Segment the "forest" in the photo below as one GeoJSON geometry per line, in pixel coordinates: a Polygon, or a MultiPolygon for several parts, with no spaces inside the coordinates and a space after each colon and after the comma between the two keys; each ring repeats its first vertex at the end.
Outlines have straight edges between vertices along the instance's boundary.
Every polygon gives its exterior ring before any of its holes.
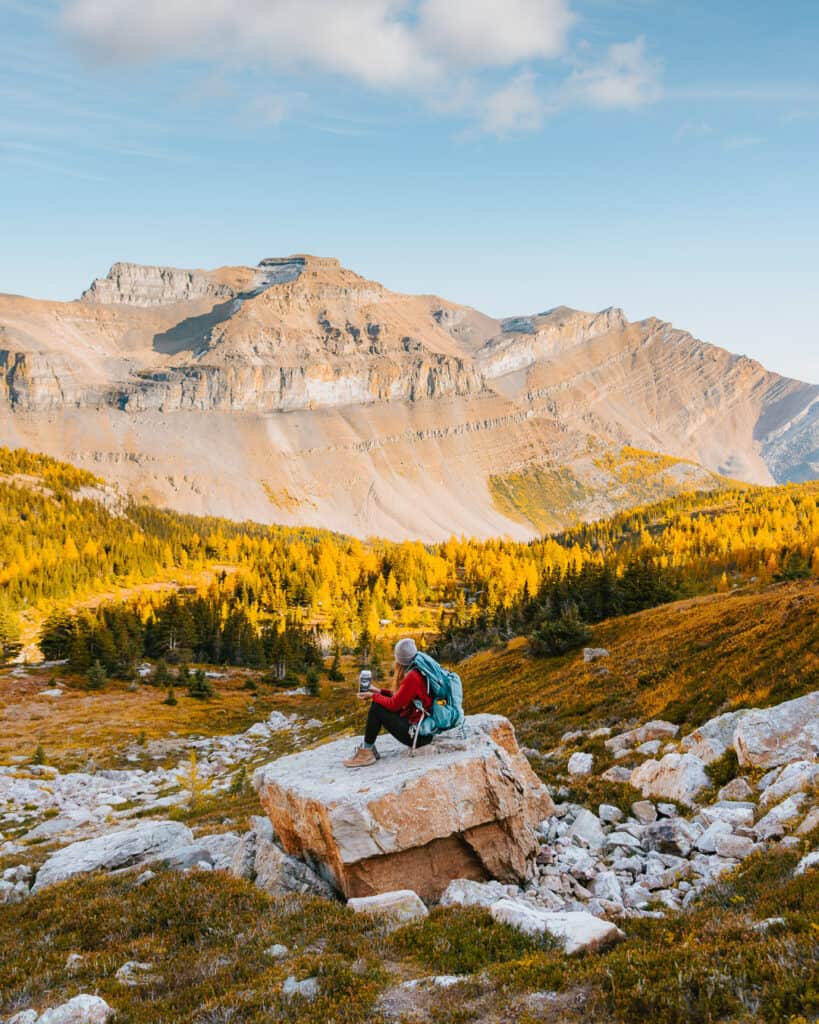
{"type": "Polygon", "coordinates": [[[177,616],[184,659],[266,666],[277,662],[276,638],[284,636],[298,648],[306,634],[329,650],[360,648],[399,627],[432,631],[441,653],[455,658],[489,642],[523,632],[534,634],[568,615],[583,625],[685,596],[819,573],[819,483],[689,493],[526,543],[497,539],[482,541],[460,537],[436,544],[363,540],[314,529],[280,527],[185,515],[138,504],[113,493],[94,475],[26,450],[0,450],[0,656],[7,660],[19,653],[21,613],[46,619],[42,648],[55,656],[60,632],[71,635],[76,665],[88,657],[116,673],[142,656],[166,656],[171,619],[177,616]],[[187,597],[146,597],[125,607],[106,605],[94,612],[75,607],[88,595],[158,579],[173,580],[179,575],[201,580],[187,597]],[[79,637],[94,637],[83,656],[79,637]]]}

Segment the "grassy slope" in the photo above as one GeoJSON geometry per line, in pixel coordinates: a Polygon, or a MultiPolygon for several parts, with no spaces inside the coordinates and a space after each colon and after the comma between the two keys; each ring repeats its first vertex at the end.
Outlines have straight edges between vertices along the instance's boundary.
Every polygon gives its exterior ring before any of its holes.
{"type": "Polygon", "coordinates": [[[666,717],[688,731],[715,714],[737,707],[773,704],[794,697],[819,686],[819,580],[776,584],[758,591],[745,590],[682,601],[602,623],[594,627],[592,644],[610,650],[610,657],[586,666],[580,652],[558,658],[529,658],[525,639],[513,640],[505,650],[481,652],[459,665],[470,710],[499,712],[514,718],[522,742],[535,746],[553,745],[566,730],[666,717]]]}
{"type": "MultiPolygon", "coordinates": [[[[19,906],[0,908],[0,933],[14,938],[0,945],[0,1015],[27,1005],[47,1006],[81,991],[99,991],[120,1012],[120,1024],[259,1024],[263,1022],[381,1021],[373,1006],[378,993],[406,978],[450,972],[474,975],[463,987],[436,992],[430,1020],[452,1023],[470,1021],[610,1021],[619,1024],[710,1024],[715,1021],[805,1024],[819,1013],[815,982],[819,893],[816,876],[790,877],[797,857],[819,839],[814,833],[798,850],[751,858],[735,876],[722,880],[692,914],[624,924],[628,942],[605,954],[574,960],[491,923],[483,912],[444,911],[387,938],[378,927],[343,908],[301,898],[271,899],[243,882],[206,875],[161,874],[147,886],[135,888],[133,876],[85,879],[50,889],[19,906]],[[303,977],[318,972],[322,991],[316,1003],[282,1002],[277,990],[286,974],[303,977]],[[155,962],[159,979],[129,990],[115,983],[113,972],[128,958],[155,962]],[[271,962],[262,951],[276,941],[291,947],[284,962],[271,962]],[[783,916],[785,924],[769,933],[753,930],[755,920],[783,916]],[[85,954],[82,968],[73,976],[64,966],[69,951],[85,954]]],[[[509,713],[523,742],[546,749],[570,728],[670,717],[688,729],[727,707],[778,702],[817,686],[819,669],[819,581],[807,581],[683,602],[605,623],[595,628],[594,643],[610,649],[610,658],[586,667],[579,655],[540,660],[528,658],[523,641],[514,641],[506,651],[480,653],[461,666],[470,709],[509,713]]],[[[244,793],[190,813],[189,821],[211,831],[254,811],[256,801],[244,793]]],[[[314,705],[305,697],[302,713],[336,714],[349,706],[349,691],[339,685],[314,705]]],[[[95,696],[97,715],[119,715],[122,709],[95,696]]],[[[430,1000],[415,994],[411,1004],[423,1008],[430,1000]]],[[[237,683],[224,683],[224,701],[237,683]]],[[[577,795],[591,800],[599,795],[591,790],[577,795]]]]}

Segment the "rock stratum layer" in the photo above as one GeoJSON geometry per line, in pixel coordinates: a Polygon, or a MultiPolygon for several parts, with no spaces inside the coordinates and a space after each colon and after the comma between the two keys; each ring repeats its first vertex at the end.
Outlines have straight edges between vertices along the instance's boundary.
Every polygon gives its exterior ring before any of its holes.
{"type": "Polygon", "coordinates": [[[499,320],[436,297],[397,294],[327,259],[296,256],[210,271],[116,264],[75,302],[59,303],[0,294],[0,443],[45,451],[119,482],[136,497],[192,512],[340,529],[355,534],[436,539],[458,533],[528,537],[542,530],[691,487],[714,486],[719,475],[763,483],[812,478],[819,473],[819,387],[784,378],[653,318],[630,324],[619,308],[591,314],[559,307],[540,314],[499,320]],[[664,465],[651,467],[651,486],[637,487],[646,467],[620,475],[604,462],[625,445],[673,457],[664,465]]]}
{"type": "Polygon", "coordinates": [[[253,782],[279,841],[288,854],[303,859],[347,897],[369,896],[410,886],[425,900],[436,899],[454,878],[519,882],[526,878],[527,864],[539,847],[534,827],[553,810],[552,801],[519,749],[510,722],[501,716],[477,715],[466,719],[464,735],[441,736],[410,758],[407,749],[390,738],[379,742],[381,761],[365,770],[346,770],[341,761],[352,752],[354,740],[345,739],[282,758],[256,771],[253,782]]]}

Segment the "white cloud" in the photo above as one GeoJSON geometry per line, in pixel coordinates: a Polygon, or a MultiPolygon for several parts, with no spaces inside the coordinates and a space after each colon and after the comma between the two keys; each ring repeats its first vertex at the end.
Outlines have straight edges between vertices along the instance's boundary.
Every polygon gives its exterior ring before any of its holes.
{"type": "Polygon", "coordinates": [[[421,0],[418,16],[419,35],[431,52],[442,54],[449,60],[468,66],[509,66],[526,60],[555,58],[564,52],[568,31],[575,19],[564,0],[433,0],[421,0]]]}
{"type": "Polygon", "coordinates": [[[535,87],[536,76],[531,72],[523,72],[499,89],[492,93],[485,99],[482,125],[485,130],[499,136],[504,136],[513,133],[537,130],[542,123],[546,110],[545,104],[536,92],[535,87]]]}
{"type": "Polygon", "coordinates": [[[567,102],[578,102],[605,109],[630,108],[654,102],[661,98],[663,92],[660,80],[662,69],[661,62],[647,55],[644,37],[640,36],[633,41],[611,45],[603,62],[599,64],[575,69],[564,88],[564,96],[567,102]]]}
{"type": "MultiPolygon", "coordinates": [[[[567,60],[568,33],[575,19],[567,0],[139,0],[62,0],[61,26],[91,58],[102,61],[194,60],[216,69],[267,68],[280,75],[333,75],[378,91],[399,90],[416,95],[434,112],[470,118],[498,135],[538,129],[548,109],[536,90],[537,70],[545,61],[567,60]],[[497,81],[500,69],[505,69],[506,80],[497,81]]],[[[575,65],[555,105],[589,104],[599,107],[623,107],[648,102],[659,95],[659,64],[646,56],[643,38],[610,47],[602,65],[575,65]]],[[[290,104],[272,100],[266,117],[274,122],[288,115],[290,104]]]]}

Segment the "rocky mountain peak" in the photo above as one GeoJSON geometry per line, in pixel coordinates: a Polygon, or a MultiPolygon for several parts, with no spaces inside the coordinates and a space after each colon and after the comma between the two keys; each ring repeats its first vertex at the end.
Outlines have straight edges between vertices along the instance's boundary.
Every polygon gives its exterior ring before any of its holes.
{"type": "Polygon", "coordinates": [[[118,262],[113,264],[106,277],[96,279],[82,295],[80,301],[97,305],[125,305],[147,307],[190,301],[202,298],[226,299],[235,296],[236,290],[228,282],[220,280],[216,272],[182,269],[160,266],[148,266],[125,262],[118,262]]]}

